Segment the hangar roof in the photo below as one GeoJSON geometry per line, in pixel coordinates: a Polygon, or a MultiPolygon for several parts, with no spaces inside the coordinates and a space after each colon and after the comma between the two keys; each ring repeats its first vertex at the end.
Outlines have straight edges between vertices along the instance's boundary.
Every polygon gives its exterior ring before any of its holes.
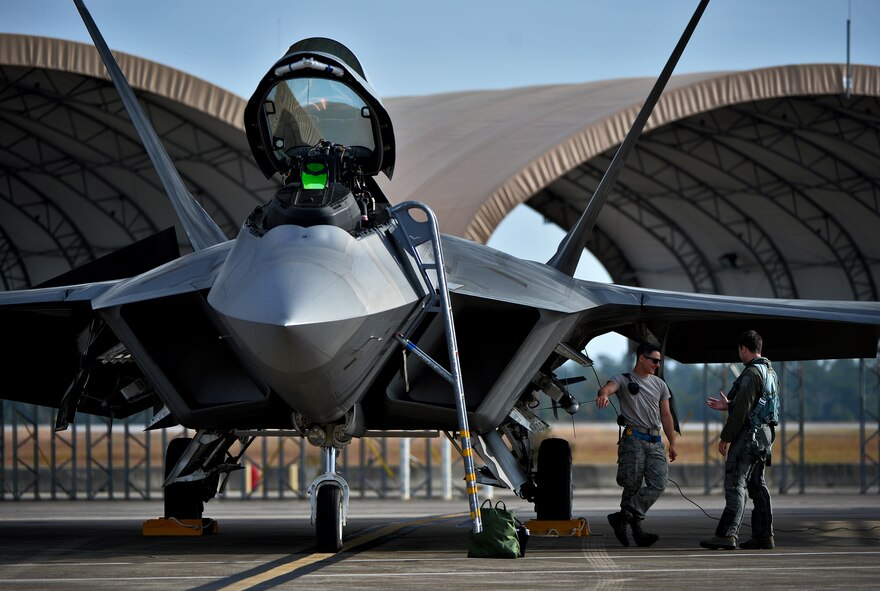
{"type": "MultiPolygon", "coordinates": [[[[880,67],[854,65],[852,97],[842,97],[843,65],[798,65],[739,72],[674,76],[601,214],[589,247],[617,282],[660,288],[745,295],[876,300],[880,277],[880,224],[880,103],[880,67]]],[[[94,50],[88,45],[36,37],[0,34],[0,280],[7,290],[31,285],[174,224],[173,213],[94,50]]],[[[385,101],[394,121],[398,150],[394,181],[382,183],[392,200],[420,199],[436,210],[443,231],[485,242],[510,209],[523,202],[566,229],[574,222],[628,128],[654,79],[623,79],[598,82],[398,98],[385,101]]],[[[243,99],[189,75],[140,58],[116,55],[192,192],[231,237],[250,208],[270,198],[276,182],[264,178],[253,161],[242,130],[243,99]]]]}
{"type": "MultiPolygon", "coordinates": [[[[0,262],[0,285],[9,290],[37,284],[116,249],[177,224],[176,219],[149,160],[95,49],[89,45],[40,37],[0,34],[0,262]]],[[[245,216],[258,204],[270,199],[277,181],[267,181],[254,162],[243,131],[242,118],[245,102],[238,96],[182,72],[136,57],[116,52],[117,59],[190,190],[228,236],[234,236],[245,216]]],[[[179,227],[176,235],[185,240],[185,232],[179,227]]]]}
{"type": "MultiPolygon", "coordinates": [[[[758,296],[876,300],[880,269],[880,112],[880,67],[854,65],[852,97],[843,97],[844,65],[791,65],[750,71],[694,74],[673,77],[599,217],[589,247],[617,282],[667,289],[758,296]]],[[[392,199],[413,198],[425,201],[435,210],[446,232],[485,242],[506,214],[523,202],[566,230],[577,220],[655,80],[623,79],[572,85],[545,86],[395,99],[387,101],[398,130],[398,169],[389,189],[392,199]]]]}

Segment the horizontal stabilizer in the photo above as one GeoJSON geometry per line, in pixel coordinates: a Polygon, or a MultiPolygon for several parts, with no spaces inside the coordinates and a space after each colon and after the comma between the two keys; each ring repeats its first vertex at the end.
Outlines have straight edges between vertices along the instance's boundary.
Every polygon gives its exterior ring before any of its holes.
{"type": "Polygon", "coordinates": [[[110,253],[91,262],[87,263],[35,286],[37,288],[54,287],[108,281],[136,276],[180,257],[176,235],[173,227],[171,227],[123,248],[110,253]]]}

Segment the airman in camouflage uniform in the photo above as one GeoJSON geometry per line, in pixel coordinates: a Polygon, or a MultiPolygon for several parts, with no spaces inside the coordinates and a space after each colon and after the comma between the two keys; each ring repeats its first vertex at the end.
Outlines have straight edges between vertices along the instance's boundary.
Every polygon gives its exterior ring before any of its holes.
{"type": "Polygon", "coordinates": [[[617,393],[621,408],[621,420],[624,431],[619,443],[617,483],[623,487],[621,511],[608,515],[608,520],[619,542],[625,546],[629,546],[626,525],[630,525],[635,543],[641,547],[650,546],[658,540],[659,536],[644,531],[641,525],[646,513],[665,490],[668,470],[666,454],[660,435],[661,427],[667,437],[669,461],[674,461],[677,456],[673,416],[670,405],[671,393],[665,382],[656,375],[661,359],[659,347],[645,342],[637,348],[635,365],[632,372],[615,376],[598,391],[597,406],[604,409],[609,403],[609,396],[617,393]]]}

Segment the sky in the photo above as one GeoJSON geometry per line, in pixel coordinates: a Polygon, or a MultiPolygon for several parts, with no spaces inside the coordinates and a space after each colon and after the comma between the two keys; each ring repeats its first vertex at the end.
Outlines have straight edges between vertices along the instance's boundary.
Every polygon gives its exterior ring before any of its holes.
{"type": "MultiPolygon", "coordinates": [[[[109,47],[174,67],[247,98],[265,72],[296,40],[314,36],[332,37],[346,45],[358,56],[372,85],[383,98],[467,90],[492,89],[658,75],[699,1],[695,0],[485,0],[421,2],[417,0],[304,2],[273,0],[85,0],[109,47]]],[[[847,18],[851,19],[851,62],[880,65],[880,0],[712,0],[676,69],[676,73],[739,70],[790,64],[846,62],[847,18]]],[[[91,43],[72,0],[0,0],[0,32],[40,35],[91,43]]],[[[503,221],[488,244],[525,259],[547,261],[561,238],[562,232],[522,205],[503,221]]],[[[591,342],[587,352],[594,358],[603,353],[617,358],[627,347],[622,337],[610,336],[591,342]]],[[[607,273],[588,254],[575,276],[608,282],[607,273]]]]}

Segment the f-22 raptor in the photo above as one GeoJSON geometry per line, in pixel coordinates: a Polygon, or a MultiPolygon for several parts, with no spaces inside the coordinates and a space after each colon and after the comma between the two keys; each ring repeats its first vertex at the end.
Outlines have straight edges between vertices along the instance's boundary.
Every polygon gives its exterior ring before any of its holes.
{"type": "MultiPolygon", "coordinates": [[[[391,204],[374,178],[381,173],[391,178],[396,158],[393,124],[354,54],[336,41],[316,37],[298,42],[266,73],[246,107],[244,124],[254,158],[267,177],[278,174],[284,181],[273,198],[247,216],[236,238],[230,241],[189,193],[81,0],[75,1],[192,245],[192,251],[122,279],[111,277],[102,258],[77,271],[74,285],[59,277],[48,287],[1,293],[3,397],[58,408],[56,428],[64,429],[81,412],[122,418],[152,408],[152,428],[179,424],[196,431],[194,437],[172,440],[166,452],[165,515],[170,518],[201,518],[205,502],[217,494],[222,478],[235,469],[254,434],[267,431],[304,438],[322,450],[322,471],[309,488],[318,549],[340,551],[349,507],[349,486],[336,468],[337,453],[354,439],[382,431],[435,430],[448,433],[463,457],[473,531],[481,531],[477,482],[507,487],[535,505],[539,519],[571,519],[572,506],[571,449],[565,439],[546,439],[533,454],[531,437],[547,427],[532,411],[542,393],[567,412],[576,413],[578,403],[555,372],[567,359],[589,366],[584,348],[592,338],[610,331],[659,344],[666,355],[687,363],[733,360],[735,335],[752,326],[765,336],[775,360],[874,356],[880,334],[880,304],[873,302],[791,301],[666,292],[575,280],[572,275],[606,196],[709,0],[702,1],[586,210],[547,264],[520,260],[469,241],[441,234],[432,211],[417,202],[391,204]]],[[[151,252],[157,236],[110,256],[135,258],[151,252]]]]}

